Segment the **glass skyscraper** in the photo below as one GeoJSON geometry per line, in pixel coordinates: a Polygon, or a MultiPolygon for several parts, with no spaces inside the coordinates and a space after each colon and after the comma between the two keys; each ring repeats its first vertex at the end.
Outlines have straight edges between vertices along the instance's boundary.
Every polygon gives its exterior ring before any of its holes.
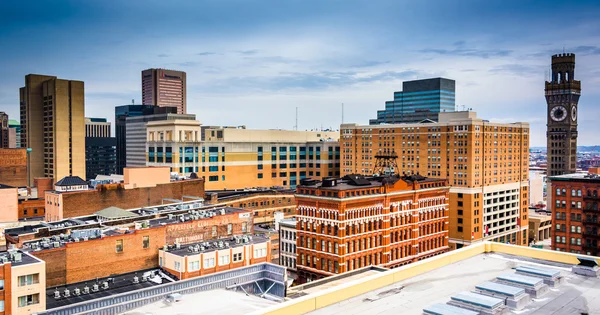
{"type": "Polygon", "coordinates": [[[377,111],[377,118],[369,120],[371,125],[401,123],[416,123],[429,120],[438,122],[438,113],[443,112],[451,112],[455,111],[455,81],[450,79],[440,78],[427,79],[403,82],[403,91],[394,92],[394,100],[385,102],[385,109],[377,111]]]}

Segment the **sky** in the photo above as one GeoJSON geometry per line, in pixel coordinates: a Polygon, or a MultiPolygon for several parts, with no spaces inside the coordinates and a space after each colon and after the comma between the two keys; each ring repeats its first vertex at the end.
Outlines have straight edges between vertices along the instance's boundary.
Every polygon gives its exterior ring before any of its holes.
{"type": "Polygon", "coordinates": [[[544,82],[548,75],[552,54],[566,52],[576,53],[575,78],[582,81],[582,94],[579,104],[579,145],[595,145],[600,143],[595,136],[600,133],[600,31],[600,1],[441,0],[435,1],[374,0],[366,1],[335,0],[261,1],[250,0],[140,1],[95,1],[0,1],[0,111],[6,111],[13,120],[19,116],[19,87],[24,86],[24,76],[30,73],[45,74],[85,82],[85,113],[87,117],[105,117],[114,122],[114,106],[141,102],[141,71],[148,68],[168,68],[187,72],[187,108],[203,125],[244,125],[253,129],[294,129],[296,108],[298,108],[298,130],[324,128],[339,129],[344,103],[344,123],[367,124],[402,85],[402,81],[440,76],[456,80],[456,105],[475,110],[479,117],[497,122],[529,122],[531,126],[531,146],[545,146],[546,114],[544,82]]]}

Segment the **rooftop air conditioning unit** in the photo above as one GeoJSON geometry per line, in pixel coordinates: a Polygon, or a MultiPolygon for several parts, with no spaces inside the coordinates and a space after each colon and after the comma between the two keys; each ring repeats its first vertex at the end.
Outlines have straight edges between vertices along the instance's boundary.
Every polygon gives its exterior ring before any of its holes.
{"type": "Polygon", "coordinates": [[[89,287],[87,286],[85,286],[82,293],[85,294],[89,294],[89,287]]]}

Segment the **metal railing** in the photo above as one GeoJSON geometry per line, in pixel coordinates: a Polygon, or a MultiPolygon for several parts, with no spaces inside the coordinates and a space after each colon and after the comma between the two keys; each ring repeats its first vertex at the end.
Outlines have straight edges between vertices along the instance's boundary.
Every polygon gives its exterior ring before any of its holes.
{"type": "Polygon", "coordinates": [[[285,297],[286,277],[286,268],[269,263],[263,263],[254,265],[238,268],[204,276],[164,284],[128,292],[68,305],[36,313],[38,315],[67,315],[72,314],[91,315],[118,314],[155,302],[163,300],[170,294],[174,293],[187,294],[198,292],[238,286],[243,283],[250,283],[247,288],[251,291],[254,286],[259,283],[266,287],[262,291],[272,286],[268,293],[282,298],[285,297]]]}

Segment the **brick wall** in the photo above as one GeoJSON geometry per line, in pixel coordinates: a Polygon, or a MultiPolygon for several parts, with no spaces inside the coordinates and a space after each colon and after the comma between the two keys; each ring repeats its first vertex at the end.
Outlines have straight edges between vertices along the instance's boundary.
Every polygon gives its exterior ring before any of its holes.
{"type": "Polygon", "coordinates": [[[17,187],[23,186],[27,186],[27,158],[26,149],[0,149],[0,184],[17,187]]]}
{"type": "Polygon", "coordinates": [[[274,213],[279,211],[284,213],[285,218],[292,218],[296,213],[296,201],[293,193],[281,193],[265,192],[249,195],[251,196],[242,196],[224,199],[218,201],[218,204],[221,204],[253,211],[254,215],[254,224],[270,223],[274,223],[274,213]]]}
{"type": "Polygon", "coordinates": [[[18,217],[19,219],[39,217],[43,217],[45,214],[45,199],[31,199],[27,200],[23,200],[19,202],[18,209],[18,217]]]}
{"type": "Polygon", "coordinates": [[[67,271],[66,254],[66,248],[62,248],[50,249],[37,252],[31,252],[31,254],[42,260],[46,262],[46,286],[51,287],[60,285],[65,284],[67,271]]]}
{"type": "Polygon", "coordinates": [[[114,206],[124,209],[128,209],[162,204],[162,198],[177,199],[181,199],[183,195],[204,197],[204,181],[200,179],[196,180],[190,180],[173,182],[168,184],[160,184],[155,187],[150,187],[130,189],[115,189],[116,187],[108,187],[112,189],[105,190],[101,188],[95,191],[75,192],[62,194],[62,203],[63,213],[61,218],[75,217],[80,216],[89,215],[108,207],[114,206]]]}

